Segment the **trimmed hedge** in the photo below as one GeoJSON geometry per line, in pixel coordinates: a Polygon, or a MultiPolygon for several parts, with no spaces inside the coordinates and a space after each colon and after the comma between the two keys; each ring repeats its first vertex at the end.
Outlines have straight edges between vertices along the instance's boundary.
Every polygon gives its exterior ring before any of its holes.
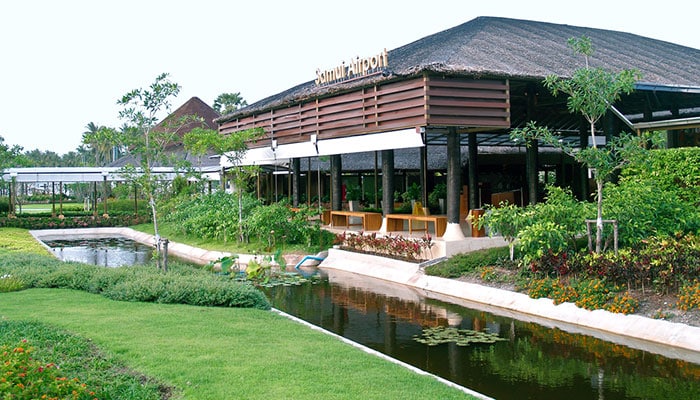
{"type": "Polygon", "coordinates": [[[63,229],[76,228],[99,227],[115,227],[136,225],[150,222],[150,214],[144,214],[122,213],[120,214],[111,214],[106,218],[100,215],[96,216],[89,215],[66,217],[62,219],[57,217],[45,216],[32,216],[0,217],[0,228],[5,227],[21,228],[33,230],[38,229],[63,229]]]}
{"type": "Polygon", "coordinates": [[[0,260],[0,277],[8,277],[21,280],[26,288],[58,288],[80,290],[102,295],[113,300],[125,301],[187,304],[200,306],[243,307],[249,308],[270,309],[270,303],[262,292],[249,284],[235,281],[228,278],[214,275],[207,271],[199,270],[185,264],[173,263],[169,265],[170,271],[166,273],[159,271],[153,266],[140,266],[113,268],[108,268],[76,263],[64,263],[47,256],[32,255],[26,254],[5,254],[0,260]]]}

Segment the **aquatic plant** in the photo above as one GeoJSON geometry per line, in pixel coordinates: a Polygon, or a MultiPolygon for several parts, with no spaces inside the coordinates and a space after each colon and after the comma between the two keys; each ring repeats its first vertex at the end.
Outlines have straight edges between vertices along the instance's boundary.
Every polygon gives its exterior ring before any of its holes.
{"type": "Polygon", "coordinates": [[[508,340],[500,337],[495,333],[465,329],[460,329],[452,327],[437,326],[424,329],[421,335],[414,336],[415,341],[431,346],[436,346],[441,344],[454,343],[459,346],[468,346],[472,344],[492,344],[501,341],[508,340]]]}

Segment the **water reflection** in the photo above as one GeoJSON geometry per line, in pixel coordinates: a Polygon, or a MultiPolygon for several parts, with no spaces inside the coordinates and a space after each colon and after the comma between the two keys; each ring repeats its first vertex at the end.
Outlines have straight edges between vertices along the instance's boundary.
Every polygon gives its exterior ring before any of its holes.
{"type": "Polygon", "coordinates": [[[412,288],[356,275],[329,270],[328,279],[319,284],[296,287],[281,287],[270,289],[269,294],[275,307],[376,350],[497,399],[653,399],[700,399],[700,365],[685,361],[673,359],[608,342],[590,336],[567,333],[530,322],[526,322],[423,297],[412,288]],[[448,344],[431,347],[414,341],[414,337],[420,335],[424,327],[451,326],[462,329],[489,330],[509,340],[488,345],[473,345],[466,347],[448,344]]]}
{"type": "Polygon", "coordinates": [[[43,240],[60,260],[67,261],[81,262],[100,266],[111,267],[118,267],[128,265],[141,265],[149,262],[152,254],[152,248],[148,246],[127,238],[111,236],[113,237],[84,237],[77,239],[67,239],[43,240]]]}

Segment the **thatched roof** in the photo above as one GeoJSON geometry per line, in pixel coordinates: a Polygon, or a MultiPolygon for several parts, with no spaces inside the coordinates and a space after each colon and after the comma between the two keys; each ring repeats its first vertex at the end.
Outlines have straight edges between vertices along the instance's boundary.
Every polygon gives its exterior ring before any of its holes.
{"type": "Polygon", "coordinates": [[[567,44],[568,38],[586,36],[591,38],[595,50],[590,65],[617,71],[624,69],[635,69],[641,72],[643,81],[655,84],[700,87],[700,50],[624,32],[514,19],[491,17],[479,17],[458,26],[423,38],[388,52],[389,67],[385,74],[329,86],[317,86],[312,80],[259,101],[233,113],[220,118],[217,122],[222,122],[256,112],[359,87],[427,72],[471,76],[534,80],[539,81],[549,75],[570,76],[574,70],[583,66],[583,57],[574,54],[567,44]]]}
{"type": "MultiPolygon", "coordinates": [[[[173,124],[178,125],[178,136],[180,139],[187,133],[198,127],[202,127],[217,130],[217,125],[215,119],[219,117],[219,113],[197,97],[192,97],[166,117],[157,125],[152,129],[173,129],[168,126],[173,124]],[[189,122],[180,127],[180,121],[193,116],[201,118],[203,122],[189,122]]],[[[182,141],[180,140],[167,146],[165,151],[173,156],[173,158],[189,161],[194,167],[209,168],[214,168],[219,166],[219,159],[210,157],[216,155],[212,152],[202,157],[194,156],[185,150],[182,141]]],[[[138,163],[131,154],[114,161],[110,166],[117,167],[123,167],[127,165],[138,165],[138,163]]]]}

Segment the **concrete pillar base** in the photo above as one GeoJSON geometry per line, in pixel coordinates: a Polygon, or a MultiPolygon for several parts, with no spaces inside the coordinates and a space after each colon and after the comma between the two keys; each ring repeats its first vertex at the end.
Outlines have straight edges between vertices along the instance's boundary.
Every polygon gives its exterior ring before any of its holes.
{"type": "Polygon", "coordinates": [[[388,233],[387,224],[387,219],[388,218],[384,217],[382,219],[382,224],[379,230],[380,233],[382,234],[386,234],[388,233]]]}
{"type": "Polygon", "coordinates": [[[465,238],[461,227],[459,223],[448,223],[444,234],[442,238],[445,241],[449,241],[464,240],[465,238]]]}

